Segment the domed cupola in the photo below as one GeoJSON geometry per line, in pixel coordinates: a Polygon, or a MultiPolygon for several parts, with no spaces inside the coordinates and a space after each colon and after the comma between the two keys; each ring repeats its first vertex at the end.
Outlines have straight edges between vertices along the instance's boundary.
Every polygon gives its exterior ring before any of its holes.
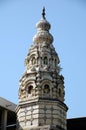
{"type": "Polygon", "coordinates": [[[46,20],[45,15],[45,8],[43,8],[42,17],[40,21],[38,22],[37,22],[36,26],[37,30],[37,34],[33,37],[33,42],[36,43],[42,43],[47,42],[45,43],[51,44],[53,41],[53,37],[49,32],[50,27],[51,27],[50,23],[46,20]]]}

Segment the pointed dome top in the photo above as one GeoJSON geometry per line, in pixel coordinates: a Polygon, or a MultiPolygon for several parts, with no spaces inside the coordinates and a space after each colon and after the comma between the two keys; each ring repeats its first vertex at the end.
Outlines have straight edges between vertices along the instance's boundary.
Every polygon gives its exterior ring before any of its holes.
{"type": "Polygon", "coordinates": [[[33,37],[33,42],[36,43],[41,43],[45,42],[48,43],[52,43],[53,41],[53,37],[49,32],[50,27],[51,27],[50,23],[46,20],[45,15],[45,8],[43,8],[42,12],[42,16],[41,20],[37,22],[36,26],[37,30],[37,34],[33,37]]]}
{"type": "Polygon", "coordinates": [[[40,21],[37,22],[36,26],[37,30],[41,30],[41,29],[49,31],[50,27],[51,27],[50,23],[46,20],[45,13],[45,7],[43,7],[42,13],[42,17],[40,21]]]}

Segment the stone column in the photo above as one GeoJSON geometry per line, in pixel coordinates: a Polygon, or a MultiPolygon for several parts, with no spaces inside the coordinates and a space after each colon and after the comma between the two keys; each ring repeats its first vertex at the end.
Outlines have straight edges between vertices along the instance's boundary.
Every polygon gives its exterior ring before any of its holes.
{"type": "Polygon", "coordinates": [[[2,119],[1,123],[2,121],[1,130],[6,130],[7,122],[7,110],[2,110],[2,119]]]}

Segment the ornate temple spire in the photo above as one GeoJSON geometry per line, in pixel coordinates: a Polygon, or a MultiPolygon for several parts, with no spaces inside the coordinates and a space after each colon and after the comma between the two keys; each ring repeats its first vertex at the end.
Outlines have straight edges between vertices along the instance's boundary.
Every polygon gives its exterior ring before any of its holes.
{"type": "Polygon", "coordinates": [[[59,66],[59,58],[57,53],[52,43],[53,41],[53,37],[49,32],[51,26],[49,22],[46,20],[45,15],[45,8],[43,8],[42,15],[42,19],[36,24],[37,32],[33,39],[34,44],[32,44],[27,55],[25,59],[25,63],[26,69],[23,75],[20,80],[18,95],[19,97],[19,101],[18,105],[16,109],[17,117],[17,130],[63,130],[67,130],[66,125],[66,117],[67,107],[65,103],[64,102],[65,91],[64,88],[64,79],[62,75],[60,75],[59,66]]]}

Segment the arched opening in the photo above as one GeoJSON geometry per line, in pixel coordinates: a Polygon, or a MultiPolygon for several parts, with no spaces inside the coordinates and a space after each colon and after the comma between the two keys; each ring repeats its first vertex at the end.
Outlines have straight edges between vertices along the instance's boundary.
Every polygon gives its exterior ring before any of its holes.
{"type": "Polygon", "coordinates": [[[34,56],[32,59],[32,65],[36,64],[36,60],[34,56]]]}
{"type": "Polygon", "coordinates": [[[31,94],[32,92],[33,86],[32,85],[28,87],[28,94],[31,94]]]}
{"type": "Polygon", "coordinates": [[[50,89],[49,85],[45,84],[47,85],[44,85],[44,93],[48,94],[49,92],[50,94],[50,89]]]}
{"type": "Polygon", "coordinates": [[[44,64],[47,65],[48,64],[48,60],[46,56],[44,58],[44,64]]]}

